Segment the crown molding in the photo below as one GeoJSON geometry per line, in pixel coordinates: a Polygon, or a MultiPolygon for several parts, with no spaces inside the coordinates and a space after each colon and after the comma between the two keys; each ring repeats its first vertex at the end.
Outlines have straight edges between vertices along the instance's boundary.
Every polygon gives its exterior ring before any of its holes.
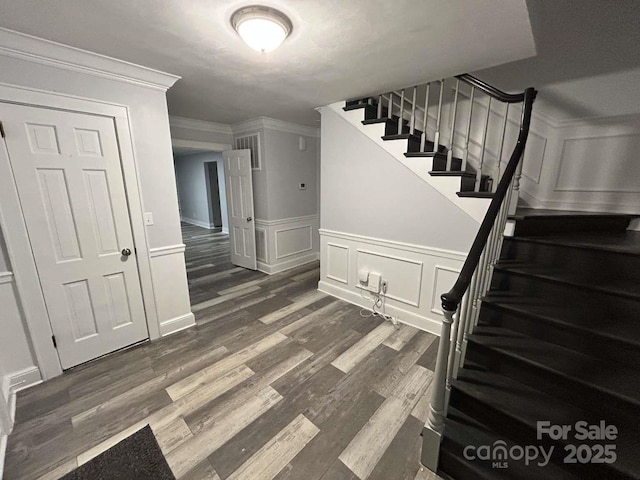
{"type": "Polygon", "coordinates": [[[234,134],[244,133],[263,128],[270,129],[293,134],[314,137],[320,137],[320,129],[315,127],[306,126],[262,116],[233,125],[231,127],[234,134]]]}
{"type": "Polygon", "coordinates": [[[106,56],[4,28],[0,28],[0,55],[11,57],[19,59],[104,78],[112,80],[165,91],[173,85],[181,77],[106,56]]]}
{"type": "Polygon", "coordinates": [[[188,129],[206,132],[233,135],[232,127],[230,125],[213,122],[205,121],[170,115],[169,120],[171,127],[188,129]]]}

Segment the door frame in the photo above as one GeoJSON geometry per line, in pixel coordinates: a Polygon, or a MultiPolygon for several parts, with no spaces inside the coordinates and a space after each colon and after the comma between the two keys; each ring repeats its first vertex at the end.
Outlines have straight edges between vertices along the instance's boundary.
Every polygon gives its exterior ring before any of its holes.
{"type": "MultiPolygon", "coordinates": [[[[142,295],[148,333],[151,340],[160,338],[160,329],[155,301],[147,234],[143,219],[143,210],[140,184],[132,138],[133,134],[129,119],[129,110],[127,106],[103,101],[0,83],[0,102],[109,117],[113,119],[119,146],[125,188],[135,247],[142,295]]],[[[3,142],[0,152],[0,224],[4,237],[18,295],[36,362],[43,381],[62,374],[60,360],[52,341],[52,329],[29,240],[16,185],[14,180],[6,144],[3,142]]]]}

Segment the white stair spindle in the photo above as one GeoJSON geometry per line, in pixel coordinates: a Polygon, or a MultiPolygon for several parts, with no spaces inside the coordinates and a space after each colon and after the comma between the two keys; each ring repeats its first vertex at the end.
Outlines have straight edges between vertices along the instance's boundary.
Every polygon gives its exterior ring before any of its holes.
{"type": "Polygon", "coordinates": [[[453,106],[453,110],[451,116],[450,135],[449,150],[447,153],[447,159],[446,170],[451,172],[453,154],[455,131],[455,127],[457,108],[458,101],[460,80],[456,78],[456,84],[454,98],[453,106]]]}
{"type": "Polygon", "coordinates": [[[404,88],[401,92],[400,103],[400,109],[398,123],[398,128],[397,132],[398,134],[402,134],[403,121],[404,113],[405,95],[405,91],[404,88]]]}
{"type": "Polygon", "coordinates": [[[500,146],[497,161],[497,174],[493,189],[495,193],[495,191],[499,182],[501,178],[501,170],[502,158],[504,146],[507,123],[508,123],[509,104],[507,102],[506,106],[504,119],[502,129],[501,135],[500,146]]]}
{"type": "Polygon", "coordinates": [[[425,151],[425,147],[427,136],[428,114],[429,103],[430,87],[430,83],[427,83],[426,88],[426,92],[424,106],[424,114],[422,128],[423,132],[421,138],[420,151],[423,152],[425,151]]]}
{"type": "Polygon", "coordinates": [[[383,118],[382,117],[382,100],[383,98],[381,94],[378,99],[377,110],[377,119],[383,118]]]}
{"type": "Polygon", "coordinates": [[[467,122],[467,129],[465,139],[463,154],[461,169],[462,171],[466,171],[467,162],[468,160],[469,148],[472,120],[473,109],[475,92],[475,88],[473,86],[471,89],[469,104],[469,110],[467,122]]]}
{"type": "Polygon", "coordinates": [[[417,86],[414,86],[413,89],[412,99],[411,106],[410,129],[410,134],[413,135],[415,130],[416,110],[416,102],[417,90],[417,86]]]}
{"type": "Polygon", "coordinates": [[[440,133],[441,119],[443,98],[444,86],[444,80],[439,80],[439,96],[437,114],[436,125],[436,129],[434,137],[434,144],[433,151],[437,153],[440,139],[440,133]]]}
{"type": "Polygon", "coordinates": [[[393,92],[389,92],[388,103],[388,111],[387,118],[391,119],[392,118],[393,104],[393,92]]]}
{"type": "Polygon", "coordinates": [[[491,110],[491,103],[492,97],[489,97],[485,122],[484,127],[481,151],[480,163],[476,173],[476,179],[474,191],[479,192],[480,190],[484,160],[486,148],[486,142],[491,110]]]}

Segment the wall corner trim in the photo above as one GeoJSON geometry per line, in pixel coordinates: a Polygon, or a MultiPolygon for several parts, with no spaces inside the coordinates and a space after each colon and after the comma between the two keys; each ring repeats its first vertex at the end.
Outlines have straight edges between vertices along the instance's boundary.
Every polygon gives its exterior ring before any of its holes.
{"type": "Polygon", "coordinates": [[[160,90],[165,91],[175,84],[181,77],[85,50],[0,27],[0,55],[7,56],[86,74],[160,90]]]}

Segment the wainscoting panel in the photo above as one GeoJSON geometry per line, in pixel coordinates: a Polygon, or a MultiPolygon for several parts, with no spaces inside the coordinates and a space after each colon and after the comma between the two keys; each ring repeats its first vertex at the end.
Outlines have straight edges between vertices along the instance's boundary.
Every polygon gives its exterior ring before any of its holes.
{"type": "Polygon", "coordinates": [[[640,149],[640,133],[634,134],[564,139],[559,160],[560,164],[554,191],[615,192],[640,193],[640,162],[638,162],[638,153],[640,149]]]}
{"type": "Polygon", "coordinates": [[[387,288],[386,297],[417,308],[419,307],[423,267],[423,262],[418,260],[400,257],[386,253],[372,251],[357,248],[357,257],[356,268],[358,272],[363,268],[371,272],[385,272],[383,278],[387,283],[387,288]]]}
{"type": "Polygon", "coordinates": [[[280,259],[306,252],[311,251],[313,247],[312,232],[311,224],[283,229],[279,229],[275,230],[275,245],[276,259],[280,259]]]}
{"type": "Polygon", "coordinates": [[[465,259],[465,254],[422,246],[321,229],[320,234],[321,257],[319,290],[370,310],[374,301],[369,293],[359,287],[358,271],[363,268],[381,274],[383,281],[387,281],[387,291],[385,297],[385,312],[395,317],[400,321],[439,335],[442,317],[442,313],[433,301],[452,286],[465,259]]]}
{"type": "Polygon", "coordinates": [[[348,285],[349,281],[349,248],[348,246],[327,242],[327,278],[348,285]]]}
{"type": "Polygon", "coordinates": [[[443,317],[443,312],[441,308],[441,301],[440,296],[451,288],[457,279],[460,272],[460,269],[448,267],[436,264],[434,274],[434,282],[433,280],[434,287],[432,291],[431,306],[430,311],[435,314],[443,317]]]}
{"type": "Polygon", "coordinates": [[[621,213],[640,214],[640,185],[637,180],[640,176],[640,164],[637,160],[637,152],[640,147],[640,115],[561,121],[555,120],[540,112],[536,112],[534,107],[531,132],[525,153],[520,195],[521,203],[536,208],[621,213]]]}
{"type": "Polygon", "coordinates": [[[319,248],[318,227],[319,223],[318,214],[309,216],[272,220],[256,219],[256,235],[259,245],[262,235],[264,244],[263,250],[258,246],[258,270],[268,274],[274,274],[309,262],[316,261],[319,257],[319,248]]]}

